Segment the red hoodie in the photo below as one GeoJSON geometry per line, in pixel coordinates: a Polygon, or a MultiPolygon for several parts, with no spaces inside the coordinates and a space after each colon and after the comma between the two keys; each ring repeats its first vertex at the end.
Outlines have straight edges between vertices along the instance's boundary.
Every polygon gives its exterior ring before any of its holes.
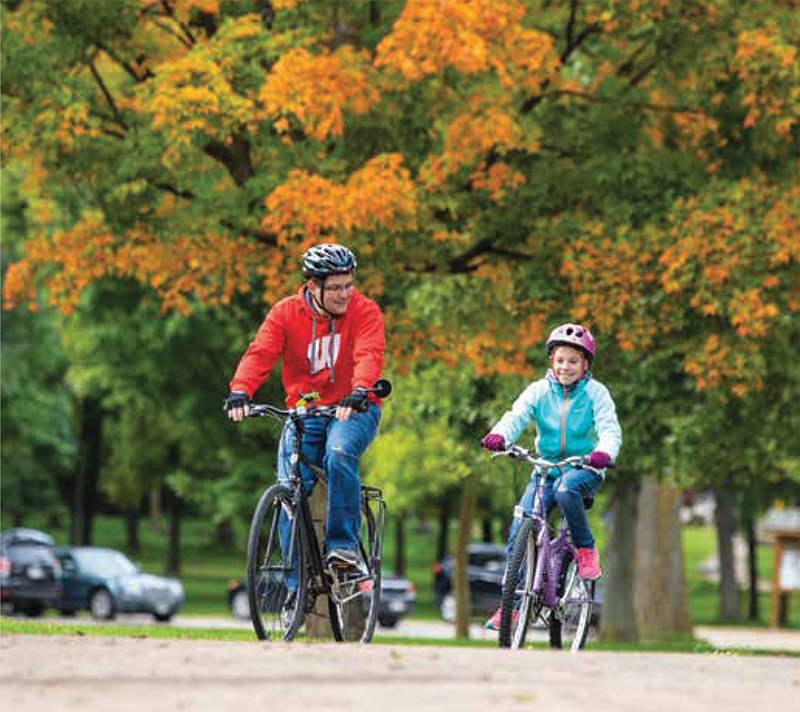
{"type": "Polygon", "coordinates": [[[331,319],[316,313],[305,300],[305,284],[297,294],[283,299],[271,308],[241,360],[230,383],[230,391],[245,391],[251,398],[267,377],[282,356],[282,379],[288,407],[294,406],[301,395],[316,391],[320,394],[319,406],[336,404],[356,387],[370,387],[380,378],[384,352],[384,324],[382,312],[376,303],[355,290],[343,316],[331,319]]]}

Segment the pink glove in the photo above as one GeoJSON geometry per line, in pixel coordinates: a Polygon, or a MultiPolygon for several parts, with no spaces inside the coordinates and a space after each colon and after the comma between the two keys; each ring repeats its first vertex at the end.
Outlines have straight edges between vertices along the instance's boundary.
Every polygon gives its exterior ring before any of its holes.
{"type": "Polygon", "coordinates": [[[481,443],[483,447],[487,450],[495,452],[503,452],[506,448],[505,441],[503,435],[490,433],[485,435],[481,443]]]}
{"type": "Polygon", "coordinates": [[[611,456],[606,452],[595,450],[590,453],[587,459],[587,464],[591,467],[601,469],[608,467],[612,460],[611,456]]]}

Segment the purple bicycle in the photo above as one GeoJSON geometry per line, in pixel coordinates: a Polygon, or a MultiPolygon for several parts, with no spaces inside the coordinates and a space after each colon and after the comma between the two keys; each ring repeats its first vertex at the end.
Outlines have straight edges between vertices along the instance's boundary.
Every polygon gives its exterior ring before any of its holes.
{"type": "Polygon", "coordinates": [[[552,537],[544,506],[544,491],[548,473],[555,469],[562,473],[569,468],[580,467],[591,469],[582,456],[571,457],[559,462],[551,462],[522,447],[513,445],[505,451],[496,454],[527,461],[532,465],[537,484],[532,511],[526,512],[519,506],[515,507],[514,518],[520,520],[506,572],[502,590],[499,642],[501,647],[517,649],[524,647],[528,629],[537,625],[545,627],[549,634],[549,643],[552,648],[568,648],[574,653],[585,646],[591,622],[596,582],[582,579],[577,574],[576,550],[570,538],[567,524],[563,515],[558,533],[552,537]]]}

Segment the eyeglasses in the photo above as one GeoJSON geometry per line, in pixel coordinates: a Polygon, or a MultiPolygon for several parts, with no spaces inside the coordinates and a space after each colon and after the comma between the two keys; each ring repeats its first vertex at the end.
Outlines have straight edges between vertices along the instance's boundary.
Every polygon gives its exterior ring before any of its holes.
{"type": "Polygon", "coordinates": [[[351,291],[355,285],[352,281],[344,284],[330,285],[324,285],[323,290],[327,292],[331,292],[335,294],[342,294],[351,291]]]}

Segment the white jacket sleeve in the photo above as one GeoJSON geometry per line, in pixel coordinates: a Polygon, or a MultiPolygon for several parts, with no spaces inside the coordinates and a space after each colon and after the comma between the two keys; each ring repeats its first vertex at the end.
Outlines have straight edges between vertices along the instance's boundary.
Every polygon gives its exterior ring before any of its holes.
{"type": "Polygon", "coordinates": [[[598,439],[596,449],[608,453],[615,461],[619,453],[622,442],[621,428],[617,418],[615,404],[607,388],[598,382],[594,382],[593,405],[595,428],[598,439]]]}
{"type": "Polygon", "coordinates": [[[540,380],[531,384],[520,394],[513,404],[511,410],[506,412],[492,429],[491,432],[503,436],[507,444],[515,443],[524,430],[535,420],[537,403],[541,392],[540,380]]]}

